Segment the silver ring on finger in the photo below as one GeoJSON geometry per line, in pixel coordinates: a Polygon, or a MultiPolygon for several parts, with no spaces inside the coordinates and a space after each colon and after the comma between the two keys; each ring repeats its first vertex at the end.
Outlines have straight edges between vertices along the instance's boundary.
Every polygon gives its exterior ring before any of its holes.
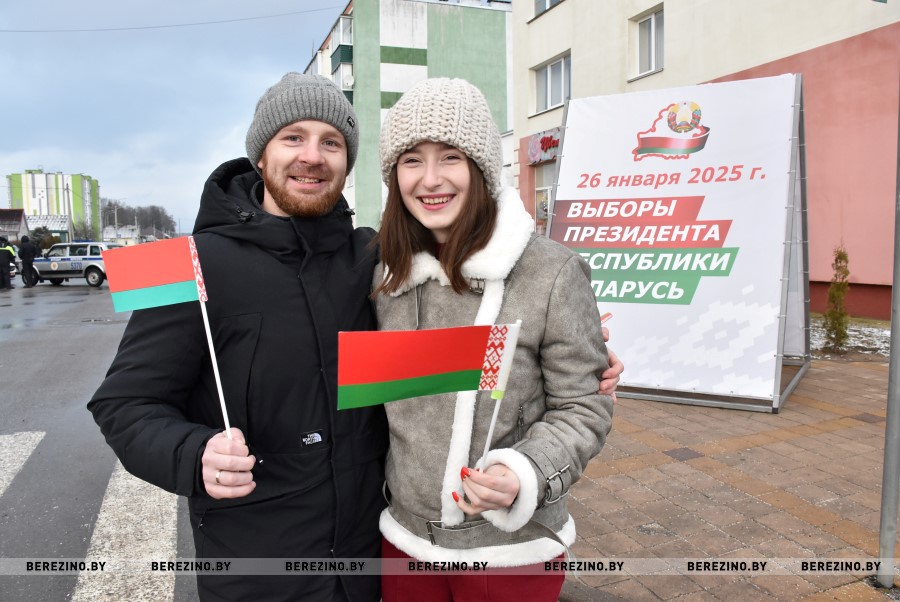
{"type": "Polygon", "coordinates": [[[221,470],[217,470],[215,477],[215,481],[217,485],[221,485],[219,478],[221,474],[222,471],[221,470]]]}

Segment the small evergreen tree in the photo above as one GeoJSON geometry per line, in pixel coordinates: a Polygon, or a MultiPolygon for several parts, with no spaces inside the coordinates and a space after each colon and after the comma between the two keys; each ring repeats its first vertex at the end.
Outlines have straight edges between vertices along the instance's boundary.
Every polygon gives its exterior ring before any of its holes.
{"type": "Polygon", "coordinates": [[[845,307],[845,298],[849,288],[849,262],[848,253],[842,244],[834,249],[834,260],[832,264],[833,276],[828,292],[828,309],[824,317],[824,323],[826,342],[825,348],[838,352],[843,351],[848,341],[848,326],[849,316],[845,307]]]}

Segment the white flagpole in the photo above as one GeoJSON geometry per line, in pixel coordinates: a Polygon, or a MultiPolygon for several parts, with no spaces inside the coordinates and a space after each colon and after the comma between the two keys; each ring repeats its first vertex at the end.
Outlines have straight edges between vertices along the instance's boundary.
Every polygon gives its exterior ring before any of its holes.
{"type": "Polygon", "coordinates": [[[198,296],[209,350],[218,394],[224,422],[226,436],[231,440],[230,424],[224,399],[224,395],[218,368],[218,363],[212,338],[208,315],[206,307],[207,295],[204,281],[195,242],[193,236],[187,236],[188,239],[195,279],[198,291],[198,296]]]}
{"type": "Polygon", "coordinates": [[[225,431],[228,438],[231,439],[232,435],[230,431],[230,424],[224,399],[224,395],[217,363],[217,359],[212,338],[205,301],[200,301],[200,303],[207,340],[212,362],[213,370],[220,403],[225,426],[225,431]]]}
{"type": "Polygon", "coordinates": [[[505,344],[496,388],[491,393],[491,397],[495,400],[495,404],[485,443],[484,450],[480,460],[478,466],[483,468],[486,457],[489,451],[494,429],[499,413],[500,404],[504,396],[506,387],[510,372],[522,321],[518,319],[514,325],[510,325],[505,344]]]}

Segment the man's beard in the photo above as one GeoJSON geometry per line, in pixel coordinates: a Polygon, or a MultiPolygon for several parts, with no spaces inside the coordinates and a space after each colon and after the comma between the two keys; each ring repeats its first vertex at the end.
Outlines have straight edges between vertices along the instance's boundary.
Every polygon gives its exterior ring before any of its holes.
{"type": "Polygon", "coordinates": [[[263,164],[262,173],[265,187],[280,210],[293,217],[320,217],[330,213],[340,197],[343,188],[344,180],[329,179],[326,174],[304,174],[313,177],[317,177],[329,183],[326,189],[320,193],[306,193],[289,190],[278,174],[270,174],[263,164]]]}

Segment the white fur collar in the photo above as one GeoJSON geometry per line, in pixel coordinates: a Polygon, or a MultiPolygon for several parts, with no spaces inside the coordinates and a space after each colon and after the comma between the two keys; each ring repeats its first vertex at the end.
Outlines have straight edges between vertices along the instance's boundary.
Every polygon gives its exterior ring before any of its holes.
{"type": "MultiPolygon", "coordinates": [[[[511,187],[505,187],[501,193],[498,203],[499,212],[493,235],[485,248],[475,253],[462,265],[462,273],[466,278],[492,280],[502,280],[506,278],[523,252],[529,241],[534,228],[534,223],[530,215],[526,212],[523,204],[515,189],[511,187]]],[[[428,252],[420,252],[413,257],[410,276],[392,296],[398,296],[430,279],[436,280],[442,285],[449,285],[449,280],[435,257],[428,252]]]]}

